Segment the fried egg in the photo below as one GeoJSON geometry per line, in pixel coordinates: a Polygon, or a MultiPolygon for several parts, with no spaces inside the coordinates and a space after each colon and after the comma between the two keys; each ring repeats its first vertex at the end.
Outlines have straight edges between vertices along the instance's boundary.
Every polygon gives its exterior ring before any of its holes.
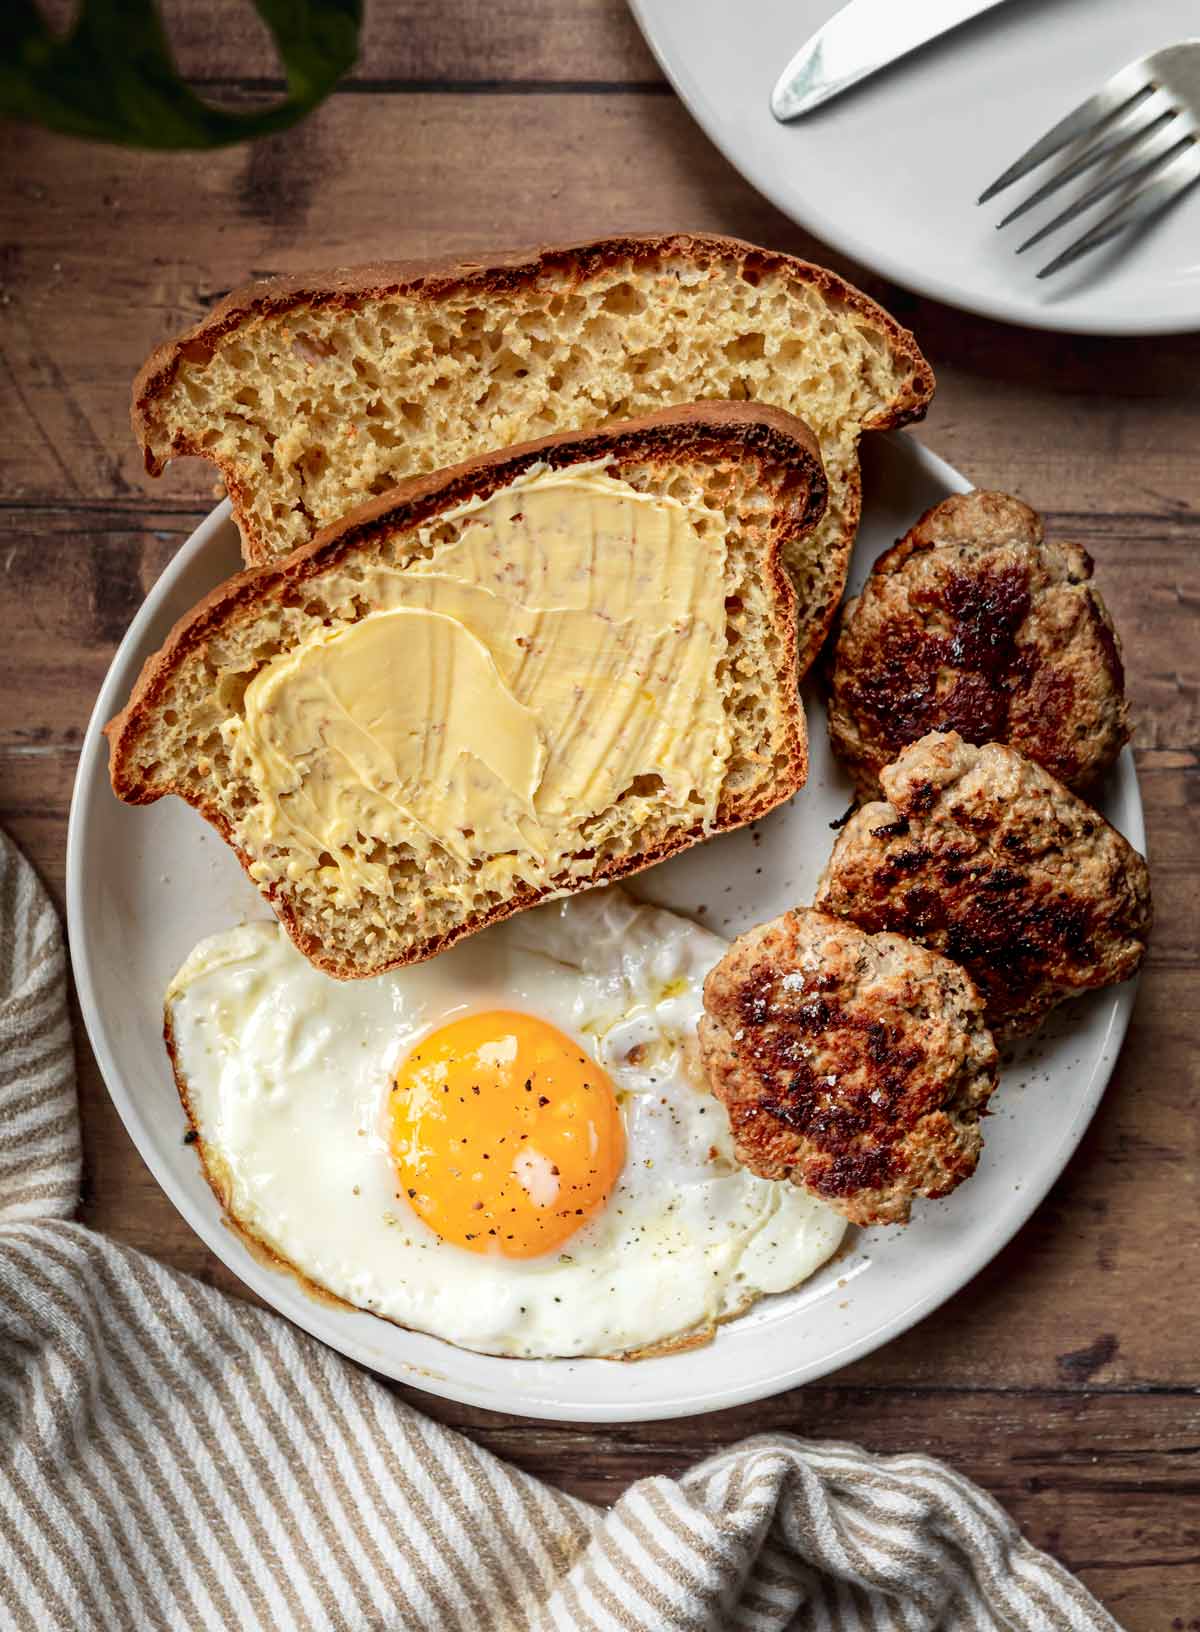
{"type": "Polygon", "coordinates": [[[207,1176],[232,1221],[307,1281],[364,1310],[468,1349],[521,1357],[613,1356],[705,1334],[761,1297],[797,1286],[836,1250],[845,1223],[798,1188],[760,1179],[736,1164],[725,1111],[709,1090],[694,1042],[704,976],[727,948],[713,933],[610,888],[567,898],[495,926],[427,962],[360,982],[338,983],[310,966],[275,923],[250,923],[202,941],[167,990],[167,1032],[179,1085],[207,1176]]]}

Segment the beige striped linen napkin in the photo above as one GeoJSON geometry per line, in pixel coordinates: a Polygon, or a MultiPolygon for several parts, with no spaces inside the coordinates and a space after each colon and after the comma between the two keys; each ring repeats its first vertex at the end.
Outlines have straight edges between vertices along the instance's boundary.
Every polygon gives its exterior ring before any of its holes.
{"type": "Polygon", "coordinates": [[[924,1456],[875,1458],[852,1446],[765,1435],[741,1443],[681,1476],[641,1479],[607,1512],[552,1489],[424,1418],[368,1375],[274,1316],[210,1289],[72,1221],[80,1183],[80,1148],[62,938],[56,915],[28,863],[0,835],[0,1627],[20,1632],[228,1629],[581,1629],[585,1632],[779,1632],[792,1626],[817,1632],[1097,1632],[1117,1625],[1071,1575],[1025,1542],[1000,1507],[966,1480],[924,1456]]]}

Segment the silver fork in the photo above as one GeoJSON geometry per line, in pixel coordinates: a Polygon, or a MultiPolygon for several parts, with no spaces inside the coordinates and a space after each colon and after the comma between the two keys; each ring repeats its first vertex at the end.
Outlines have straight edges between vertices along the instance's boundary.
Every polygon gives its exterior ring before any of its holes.
{"type": "Polygon", "coordinates": [[[1115,206],[1037,272],[1039,278],[1048,277],[1121,233],[1158,213],[1200,179],[1200,40],[1189,40],[1156,52],[1121,69],[1101,89],[1053,127],[978,197],[982,205],[1066,148],[1062,166],[997,224],[1001,229],[1052,195],[1062,186],[1098,165],[1104,166],[1095,184],[1018,246],[1017,253],[1024,253],[1113,193],[1124,192],[1115,206]]]}

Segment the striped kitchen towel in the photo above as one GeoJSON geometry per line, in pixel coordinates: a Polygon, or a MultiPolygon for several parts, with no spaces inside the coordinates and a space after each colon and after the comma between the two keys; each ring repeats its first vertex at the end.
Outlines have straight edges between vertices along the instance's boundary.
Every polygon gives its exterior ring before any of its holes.
{"type": "Polygon", "coordinates": [[[81,1170],[63,945],[57,918],[33,872],[6,839],[0,841],[0,1628],[31,1632],[173,1629],[574,1629],[894,1632],[1097,1632],[1117,1625],[1070,1574],[1026,1543],[997,1504],[964,1479],[923,1456],[875,1458],[852,1446],[765,1435],[736,1445],[683,1475],[640,1480],[607,1512],[553,1490],[424,1418],[368,1375],[273,1315],[216,1292],[72,1221],[81,1170]]]}

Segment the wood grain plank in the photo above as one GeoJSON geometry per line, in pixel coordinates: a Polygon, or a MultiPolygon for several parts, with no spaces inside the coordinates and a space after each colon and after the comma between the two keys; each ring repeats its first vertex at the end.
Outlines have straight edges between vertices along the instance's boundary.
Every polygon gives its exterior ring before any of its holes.
{"type": "Polygon", "coordinates": [[[143,506],[137,514],[0,507],[0,584],[5,603],[22,611],[11,620],[0,648],[0,695],[20,699],[20,706],[0,714],[0,749],[21,751],[57,748],[77,749],[98,690],[116,646],[155,579],[203,515],[158,514],[143,506]]]}
{"type": "MultiPolygon", "coordinates": [[[[674,98],[651,95],[439,96],[337,95],[294,133],[253,146],[204,156],[131,154],[17,129],[0,163],[9,182],[0,191],[0,242],[10,246],[3,266],[0,401],[9,431],[0,450],[0,493],[29,501],[130,499],[149,490],[127,428],[127,382],[153,344],[201,315],[219,293],[250,275],[358,260],[472,250],[534,239],[567,239],[611,231],[685,227],[727,231],[823,259],[856,277],[917,331],[939,374],[940,390],[926,432],[928,440],[980,482],[1017,489],[1042,509],[1194,515],[1200,507],[1200,439],[1195,434],[1200,335],[1125,342],[1041,335],[971,320],[893,289],[823,249],[754,194],[708,143],[674,98]],[[498,168],[478,161],[486,151],[522,154],[521,163],[498,168]],[[97,279],[93,245],[105,245],[104,277],[97,279]]],[[[206,466],[174,469],[151,503],[196,505],[212,488],[206,466]]]]}
{"type": "MultiPolygon", "coordinates": [[[[486,86],[511,81],[541,84],[570,83],[647,84],[662,77],[623,0],[491,0],[484,6],[469,0],[439,0],[433,10],[421,0],[372,0],[365,12],[358,63],[342,86],[421,83],[486,86]]],[[[250,5],[224,0],[219,4],[197,5],[194,0],[165,0],[162,10],[181,73],[193,81],[236,82],[262,80],[281,83],[279,63],[267,31],[250,5]]]]}
{"type": "MultiPolygon", "coordinates": [[[[1183,1505],[1198,1489],[1200,1400],[1185,1392],[1006,1390],[988,1388],[878,1389],[840,1382],[814,1385],[754,1404],[662,1423],[583,1425],[539,1423],[431,1397],[422,1391],[394,1385],[395,1391],[449,1426],[487,1435],[490,1445],[519,1465],[535,1446],[539,1455],[560,1458],[562,1481],[585,1499],[608,1501],[625,1485],[629,1472],[594,1469],[580,1454],[588,1441],[604,1443],[615,1455],[652,1464],[648,1470],[673,1476],[737,1436],[766,1432],[852,1441],[884,1455],[902,1447],[954,1462],[966,1442],[980,1481],[1003,1501],[1050,1496],[1063,1489],[1176,1494],[1181,1504],[1161,1534],[1162,1550],[1195,1548],[1194,1518],[1183,1505]],[[1046,1412],[1047,1446],[1032,1447],[1011,1431],[1028,1399],[1037,1399],[1046,1412]],[[914,1444],[911,1413],[922,1410],[922,1430],[914,1444]]],[[[1116,1544],[1106,1549],[1091,1537],[1081,1558],[1137,1564],[1138,1553],[1116,1544]]],[[[1040,1545],[1053,1545],[1053,1508],[1048,1502],[1040,1545]]]]}

